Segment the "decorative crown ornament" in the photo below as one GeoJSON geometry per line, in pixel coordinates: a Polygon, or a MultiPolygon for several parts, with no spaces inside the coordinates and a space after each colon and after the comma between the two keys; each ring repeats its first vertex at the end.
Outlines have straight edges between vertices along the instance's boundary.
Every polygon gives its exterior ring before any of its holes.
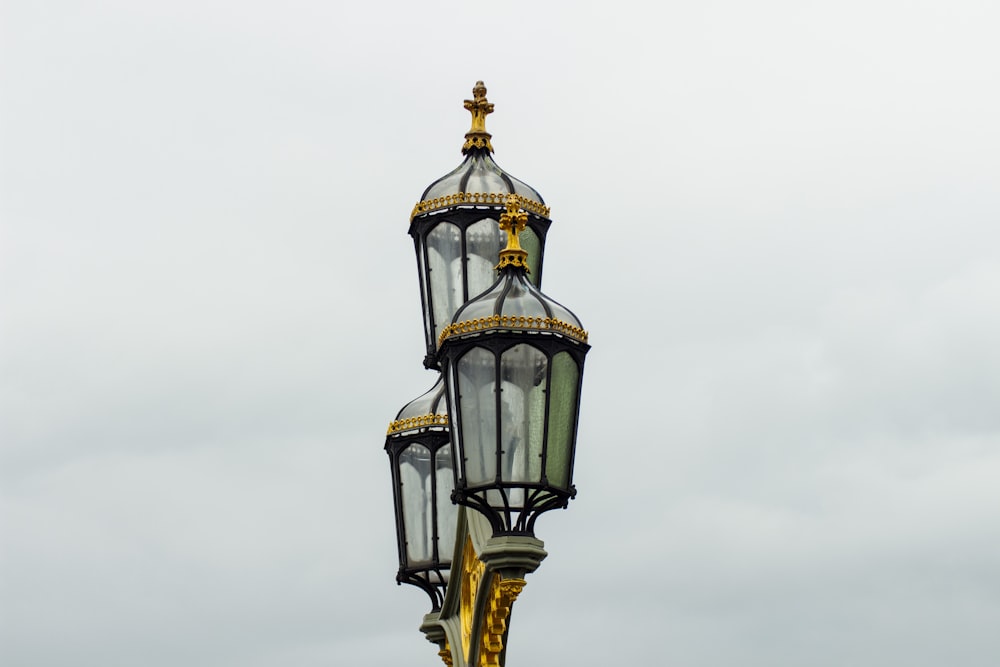
{"type": "Polygon", "coordinates": [[[472,123],[470,131],[465,136],[466,140],[461,153],[466,154],[474,149],[485,149],[492,154],[491,135],[486,131],[485,122],[486,116],[494,111],[494,105],[486,99],[487,89],[482,81],[477,81],[473,91],[473,100],[464,100],[464,108],[472,113],[472,123]]]}
{"type": "Polygon", "coordinates": [[[528,218],[528,214],[520,209],[520,203],[516,195],[511,194],[506,197],[506,211],[500,216],[499,229],[507,232],[507,246],[500,252],[499,261],[496,267],[498,270],[508,266],[522,267],[526,272],[530,273],[527,261],[528,253],[520,247],[519,235],[525,228],[528,218]]]}

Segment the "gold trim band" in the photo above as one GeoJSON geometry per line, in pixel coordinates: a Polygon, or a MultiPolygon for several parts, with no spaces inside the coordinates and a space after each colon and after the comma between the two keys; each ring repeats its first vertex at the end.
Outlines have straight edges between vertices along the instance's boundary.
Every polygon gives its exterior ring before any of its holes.
{"type": "MultiPolygon", "coordinates": [[[[419,215],[442,209],[463,205],[487,205],[504,206],[507,199],[511,195],[507,193],[470,193],[461,192],[419,202],[415,205],[410,217],[411,220],[419,215]]],[[[540,216],[548,218],[550,214],[550,208],[541,203],[519,195],[513,195],[517,200],[520,208],[540,216]]]]}
{"type": "Polygon", "coordinates": [[[405,431],[423,427],[436,426],[447,426],[449,423],[448,414],[441,415],[432,414],[407,418],[391,422],[387,431],[387,436],[405,431]]]}
{"type": "Polygon", "coordinates": [[[588,338],[587,332],[583,329],[554,318],[494,315],[490,317],[484,317],[450,324],[443,329],[438,340],[439,348],[447,338],[467,333],[497,328],[510,329],[549,330],[557,332],[586,343],[588,338]]]}

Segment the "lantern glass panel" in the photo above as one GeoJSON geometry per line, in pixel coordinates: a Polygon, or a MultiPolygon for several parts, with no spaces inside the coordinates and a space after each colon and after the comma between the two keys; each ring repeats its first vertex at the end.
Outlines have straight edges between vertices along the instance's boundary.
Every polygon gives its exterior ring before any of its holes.
{"type": "Polygon", "coordinates": [[[499,254],[505,246],[505,234],[502,233],[496,220],[486,218],[470,226],[466,231],[467,259],[466,267],[469,298],[477,296],[488,289],[496,281],[497,275],[496,266],[499,254]]]}
{"type": "Polygon", "coordinates": [[[417,442],[407,447],[399,456],[400,476],[407,558],[411,564],[427,562],[432,559],[431,544],[433,525],[431,513],[431,463],[431,451],[417,442]]]}
{"type": "Polygon", "coordinates": [[[540,274],[539,264],[541,256],[541,243],[539,238],[535,231],[527,226],[518,235],[519,242],[522,248],[528,253],[527,260],[529,271],[528,277],[534,285],[538,286],[538,278],[540,274]]]}
{"type": "Polygon", "coordinates": [[[527,283],[519,281],[514,281],[509,284],[509,289],[503,301],[503,310],[504,314],[512,316],[537,315],[541,312],[539,307],[537,298],[530,293],[526,287],[527,283]]]}
{"type": "Polygon", "coordinates": [[[487,157],[486,159],[479,159],[471,161],[470,167],[466,174],[465,191],[473,193],[491,193],[500,190],[507,191],[506,183],[502,180],[504,173],[492,159],[487,157]]]}
{"type": "MultiPolygon", "coordinates": [[[[540,482],[547,378],[547,358],[541,351],[531,345],[519,344],[501,354],[501,383],[500,442],[502,479],[506,482],[540,482]]],[[[511,506],[523,506],[524,489],[512,489],[508,492],[511,506]]]]}
{"type": "Polygon", "coordinates": [[[548,305],[551,311],[551,318],[582,328],[581,324],[574,314],[560,304],[552,300],[548,300],[548,305]]]}
{"type": "Polygon", "coordinates": [[[433,183],[424,191],[421,197],[422,200],[429,200],[449,194],[460,192],[462,189],[460,185],[464,176],[470,158],[466,158],[462,163],[450,172],[433,183]]]}
{"type": "Polygon", "coordinates": [[[458,387],[461,408],[460,417],[462,445],[465,458],[463,469],[466,483],[472,486],[495,481],[496,473],[497,424],[496,415],[496,371],[494,353],[476,346],[464,354],[457,365],[458,387]]]}
{"type": "Polygon", "coordinates": [[[418,247],[417,254],[419,280],[424,314],[425,338],[430,339],[434,332],[432,330],[432,321],[430,309],[431,303],[428,292],[426,259],[423,247],[418,247]]]}
{"type": "Polygon", "coordinates": [[[458,507],[451,500],[451,495],[455,485],[455,473],[450,443],[438,449],[435,455],[435,474],[437,486],[436,494],[438,529],[437,560],[450,560],[454,551],[457,528],[458,507]]]}
{"type": "Polygon", "coordinates": [[[546,478],[551,485],[563,488],[569,488],[572,447],[574,438],[580,375],[577,363],[567,351],[557,353],[552,361],[550,399],[546,459],[546,478]]]}
{"type": "Polygon", "coordinates": [[[433,228],[427,235],[427,256],[430,273],[430,290],[433,302],[432,307],[434,319],[434,339],[438,337],[443,327],[448,325],[455,312],[464,303],[463,284],[463,272],[461,258],[461,235],[458,227],[450,223],[442,222],[433,228]]]}
{"type": "Polygon", "coordinates": [[[409,567],[449,560],[454,549],[457,520],[457,508],[451,501],[455,478],[450,444],[443,445],[435,451],[419,443],[412,443],[399,454],[399,469],[407,563],[409,567]],[[433,533],[436,508],[437,536],[433,533]]]}

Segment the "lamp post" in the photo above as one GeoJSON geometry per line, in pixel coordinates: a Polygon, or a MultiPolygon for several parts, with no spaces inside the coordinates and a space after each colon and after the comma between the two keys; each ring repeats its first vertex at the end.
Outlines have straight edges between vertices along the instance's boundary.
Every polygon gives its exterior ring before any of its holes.
{"type": "Polygon", "coordinates": [[[529,574],[547,555],[533,531],[537,517],[548,510],[565,507],[576,492],[572,479],[584,360],[590,345],[578,317],[539,290],[549,211],[538,192],[501,170],[491,158],[491,136],[485,131],[485,116],[494,110],[480,81],[464,105],[472,114],[472,128],[466,135],[463,164],[428,187],[412,213],[410,231],[416,248],[427,350],[423,365],[442,372],[434,388],[405,406],[388,428],[385,447],[390,457],[400,566],[396,581],[420,586],[430,596],[433,607],[420,626],[447,665],[461,667],[500,667],[505,663],[508,615],[529,574]]]}

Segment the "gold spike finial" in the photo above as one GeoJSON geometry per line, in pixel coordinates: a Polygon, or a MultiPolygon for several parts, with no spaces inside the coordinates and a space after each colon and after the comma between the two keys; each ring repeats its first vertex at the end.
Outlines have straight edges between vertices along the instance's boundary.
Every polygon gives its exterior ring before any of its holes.
{"type": "Polygon", "coordinates": [[[518,196],[514,194],[508,194],[505,201],[506,210],[499,218],[499,228],[507,232],[507,247],[500,252],[499,257],[500,261],[496,268],[501,269],[508,266],[522,267],[528,273],[527,258],[528,254],[519,244],[519,233],[524,230],[529,215],[520,209],[518,196]]]}
{"type": "Polygon", "coordinates": [[[464,100],[464,108],[472,113],[472,123],[470,131],[465,136],[466,140],[461,151],[464,155],[474,148],[485,148],[490,152],[494,152],[490,141],[491,136],[485,129],[485,117],[494,111],[494,105],[486,99],[487,89],[482,81],[477,81],[473,91],[473,100],[464,100]]]}

